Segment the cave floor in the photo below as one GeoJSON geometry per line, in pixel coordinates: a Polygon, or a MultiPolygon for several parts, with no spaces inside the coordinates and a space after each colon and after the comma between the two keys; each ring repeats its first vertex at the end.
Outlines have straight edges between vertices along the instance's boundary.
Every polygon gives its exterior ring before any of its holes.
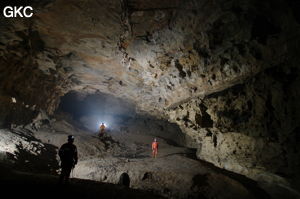
{"type": "Polygon", "coordinates": [[[97,182],[91,180],[87,180],[72,178],[68,185],[58,185],[58,177],[54,175],[44,174],[40,174],[16,171],[13,171],[5,165],[0,165],[0,177],[1,195],[11,198],[49,198],[53,199],[58,198],[85,198],[89,199],[104,198],[108,199],[129,198],[134,198],[138,199],[142,198],[146,199],[159,198],[164,198],[149,192],[135,189],[131,189],[124,186],[107,183],[97,182]]]}
{"type": "MultiPolygon", "coordinates": [[[[77,185],[79,191],[82,184],[84,189],[89,189],[90,184],[84,188],[86,182],[94,184],[90,186],[98,186],[97,183],[108,184],[118,184],[121,174],[126,173],[130,176],[130,188],[137,190],[144,190],[152,192],[149,196],[151,198],[152,194],[160,195],[169,198],[194,198],[219,199],[250,198],[275,198],[267,193],[269,192],[261,188],[258,183],[244,176],[221,169],[195,158],[195,150],[174,145],[169,141],[162,138],[158,138],[159,144],[158,158],[151,158],[151,143],[153,139],[152,135],[123,133],[115,131],[108,132],[106,136],[99,138],[96,133],[91,133],[78,128],[65,121],[56,121],[50,125],[41,127],[38,131],[33,131],[31,137],[27,135],[27,140],[35,141],[39,140],[46,147],[52,151],[45,153],[46,158],[55,160],[58,147],[62,145],[66,140],[67,135],[71,134],[75,135],[75,143],[79,152],[79,161],[71,175],[73,182],[75,182],[74,189],[77,185]],[[52,149],[54,145],[57,149],[52,149]]],[[[50,182],[49,186],[55,189],[55,184],[53,178],[49,178],[50,182]]],[[[109,192],[118,192],[120,188],[108,188],[109,192]]],[[[41,168],[31,166],[31,173],[40,173],[33,168],[41,168]]],[[[38,160],[35,164],[41,164],[50,161],[42,160],[38,160]]],[[[109,194],[108,194],[108,198],[119,198],[109,194]]],[[[23,180],[17,180],[16,183],[22,184],[23,180]]],[[[36,184],[41,184],[36,182],[33,177],[32,182],[36,184]]],[[[25,131],[21,127],[18,132],[25,131]]],[[[54,162],[50,167],[55,167],[54,162]]],[[[28,161],[23,158],[25,163],[28,161]]],[[[131,198],[135,198],[134,194],[131,198]]],[[[58,167],[52,169],[58,169],[58,167]]]]}
{"type": "Polygon", "coordinates": [[[75,178],[86,179],[103,182],[113,183],[115,184],[119,182],[120,174],[127,173],[130,178],[130,187],[136,189],[149,190],[156,194],[171,198],[254,198],[269,198],[268,194],[261,189],[255,182],[243,176],[228,172],[196,159],[195,154],[195,150],[174,145],[168,140],[159,137],[159,150],[157,158],[151,158],[151,143],[154,137],[150,135],[125,133],[114,131],[107,132],[106,136],[99,138],[96,133],[92,134],[79,129],[63,121],[54,123],[50,128],[42,128],[36,133],[36,137],[41,140],[57,146],[61,145],[67,134],[75,134],[76,139],[75,142],[78,148],[79,154],[79,161],[72,175],[75,178]]]}

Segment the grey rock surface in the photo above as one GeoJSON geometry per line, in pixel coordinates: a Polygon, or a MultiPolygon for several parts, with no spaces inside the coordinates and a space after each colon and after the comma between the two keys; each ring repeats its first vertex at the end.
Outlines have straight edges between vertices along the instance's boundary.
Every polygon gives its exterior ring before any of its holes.
{"type": "MultiPolygon", "coordinates": [[[[21,125],[30,124],[42,109],[48,114],[53,114],[60,103],[60,98],[70,91],[76,91],[84,95],[99,92],[127,100],[136,106],[138,112],[147,114],[160,119],[168,120],[179,125],[184,134],[184,142],[179,142],[184,146],[197,149],[197,158],[210,162],[219,167],[242,174],[264,183],[278,182],[283,186],[290,186],[300,191],[299,174],[299,65],[300,23],[298,11],[299,5],[298,1],[270,0],[264,1],[254,0],[238,1],[232,0],[200,1],[163,0],[125,0],[90,0],[86,1],[68,0],[56,0],[43,3],[34,2],[36,13],[33,18],[0,19],[0,127],[9,128],[11,124],[21,125]]],[[[96,152],[95,146],[87,149],[96,152]]]]}

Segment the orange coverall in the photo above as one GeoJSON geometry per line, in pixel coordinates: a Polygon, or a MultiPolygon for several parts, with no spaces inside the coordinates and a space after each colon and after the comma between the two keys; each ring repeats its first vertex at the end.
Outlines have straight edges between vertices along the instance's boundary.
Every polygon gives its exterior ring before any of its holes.
{"type": "Polygon", "coordinates": [[[105,129],[105,125],[103,123],[100,127],[100,131],[99,135],[102,136],[104,133],[105,129]]]}
{"type": "Polygon", "coordinates": [[[158,151],[158,142],[157,141],[153,141],[152,144],[152,157],[156,158],[158,151]]]}

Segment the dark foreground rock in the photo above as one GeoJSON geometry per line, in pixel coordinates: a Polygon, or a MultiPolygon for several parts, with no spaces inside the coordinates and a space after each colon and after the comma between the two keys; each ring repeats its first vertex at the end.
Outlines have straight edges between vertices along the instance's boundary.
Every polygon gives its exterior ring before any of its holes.
{"type": "Polygon", "coordinates": [[[125,198],[138,199],[142,198],[146,199],[157,198],[164,198],[149,192],[135,189],[131,189],[121,185],[113,185],[115,184],[97,182],[89,180],[76,179],[72,179],[68,185],[58,185],[58,176],[39,174],[25,173],[12,171],[5,166],[0,166],[0,177],[1,195],[11,198],[54,198],[81,198],[90,199],[99,198],[112,199],[125,198]]]}

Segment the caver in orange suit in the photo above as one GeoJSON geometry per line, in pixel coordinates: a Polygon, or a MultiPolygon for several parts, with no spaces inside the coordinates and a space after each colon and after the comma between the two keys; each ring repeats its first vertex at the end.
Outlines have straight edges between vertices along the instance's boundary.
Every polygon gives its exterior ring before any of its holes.
{"type": "Polygon", "coordinates": [[[158,151],[158,143],[155,138],[154,141],[152,143],[152,157],[155,158],[156,158],[158,151]]]}

